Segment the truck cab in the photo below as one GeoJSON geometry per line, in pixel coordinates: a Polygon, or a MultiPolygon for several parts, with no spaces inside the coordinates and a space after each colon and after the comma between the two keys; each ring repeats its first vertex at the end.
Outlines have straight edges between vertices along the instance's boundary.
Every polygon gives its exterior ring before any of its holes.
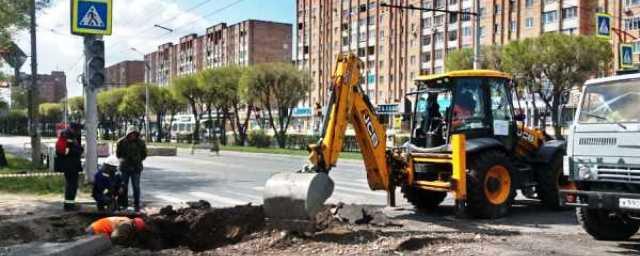
{"type": "Polygon", "coordinates": [[[600,240],[625,240],[634,235],[640,227],[640,74],[629,74],[589,80],[583,88],[573,122],[569,129],[567,148],[567,154],[564,158],[563,169],[565,173],[575,184],[575,188],[560,191],[561,202],[565,205],[577,207],[577,219],[587,233],[600,240]]]}

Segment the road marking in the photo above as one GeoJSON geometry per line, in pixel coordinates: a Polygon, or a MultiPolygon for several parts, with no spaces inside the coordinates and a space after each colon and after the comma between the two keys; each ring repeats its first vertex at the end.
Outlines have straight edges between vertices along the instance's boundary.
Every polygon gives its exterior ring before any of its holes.
{"type": "Polygon", "coordinates": [[[219,203],[233,205],[241,205],[246,204],[249,202],[237,200],[232,198],[226,197],[204,192],[190,192],[189,194],[193,196],[209,200],[215,201],[219,203]]]}

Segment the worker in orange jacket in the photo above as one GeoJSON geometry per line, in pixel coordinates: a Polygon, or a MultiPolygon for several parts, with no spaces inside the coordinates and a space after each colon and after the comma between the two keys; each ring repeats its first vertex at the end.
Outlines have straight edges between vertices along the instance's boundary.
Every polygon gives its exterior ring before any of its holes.
{"type": "Polygon", "coordinates": [[[132,241],[135,232],[140,232],[145,230],[145,221],[141,218],[136,218],[132,219],[127,217],[107,217],[94,221],[86,230],[88,234],[95,235],[102,234],[110,237],[113,243],[118,244],[125,244],[132,241]]]}

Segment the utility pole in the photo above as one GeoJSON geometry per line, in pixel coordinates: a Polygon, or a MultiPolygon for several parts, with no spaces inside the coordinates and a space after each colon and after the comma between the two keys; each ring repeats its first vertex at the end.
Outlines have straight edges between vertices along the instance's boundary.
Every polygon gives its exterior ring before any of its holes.
{"type": "Polygon", "coordinates": [[[481,37],[480,23],[481,19],[480,14],[480,0],[475,0],[474,2],[475,22],[474,47],[474,53],[473,68],[475,69],[479,69],[481,68],[480,61],[480,35],[481,37]]]}
{"type": "Polygon", "coordinates": [[[97,107],[97,89],[103,87],[105,79],[104,72],[104,42],[102,36],[86,35],[84,39],[85,68],[83,81],[85,96],[85,119],[86,141],[85,164],[85,177],[89,182],[93,182],[93,177],[97,170],[97,107]]]}
{"type": "Polygon", "coordinates": [[[28,96],[29,128],[29,133],[31,141],[31,152],[32,168],[39,168],[41,165],[41,147],[39,131],[39,123],[38,110],[39,96],[37,88],[38,75],[37,66],[37,55],[36,32],[36,0],[31,0],[30,17],[31,56],[31,83],[28,92],[28,96]]]}

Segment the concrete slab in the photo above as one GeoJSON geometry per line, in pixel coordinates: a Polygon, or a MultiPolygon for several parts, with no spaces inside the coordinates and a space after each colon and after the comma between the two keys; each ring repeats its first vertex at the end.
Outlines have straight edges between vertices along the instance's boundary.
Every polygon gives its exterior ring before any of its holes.
{"type": "Polygon", "coordinates": [[[14,246],[0,248],[0,255],[7,256],[20,256],[24,255],[41,256],[91,256],[100,254],[110,249],[112,245],[110,240],[107,236],[100,235],[83,238],[72,242],[64,243],[35,242],[14,246]]]}

